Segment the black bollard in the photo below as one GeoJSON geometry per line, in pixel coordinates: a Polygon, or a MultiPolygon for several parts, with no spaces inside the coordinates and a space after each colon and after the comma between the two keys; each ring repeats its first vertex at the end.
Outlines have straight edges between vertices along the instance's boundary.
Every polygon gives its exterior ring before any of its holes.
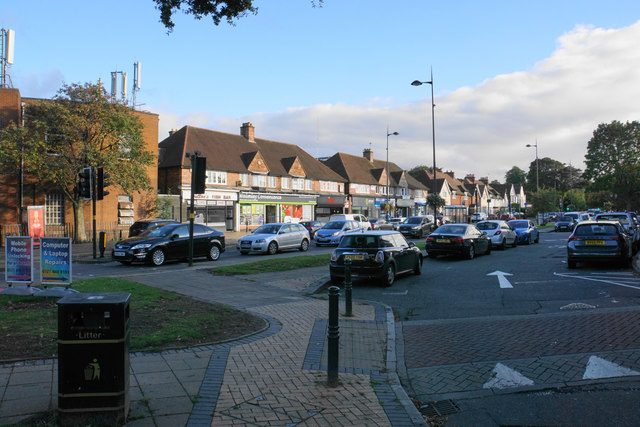
{"type": "Polygon", "coordinates": [[[327,383],[329,387],[337,387],[338,385],[339,348],[339,293],[340,289],[336,286],[331,286],[329,289],[329,308],[328,331],[328,371],[327,383]]]}
{"type": "Polygon", "coordinates": [[[345,287],[345,316],[349,317],[353,316],[352,309],[352,291],[351,268],[351,260],[347,259],[345,262],[345,279],[344,283],[345,287]]]}

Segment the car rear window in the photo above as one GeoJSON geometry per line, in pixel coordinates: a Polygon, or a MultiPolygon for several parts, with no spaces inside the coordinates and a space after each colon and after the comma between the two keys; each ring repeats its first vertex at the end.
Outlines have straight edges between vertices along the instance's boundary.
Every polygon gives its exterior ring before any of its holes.
{"type": "Polygon", "coordinates": [[[441,226],[438,230],[439,233],[450,234],[457,234],[461,235],[465,234],[466,230],[466,226],[464,225],[444,225],[446,226],[441,226]]]}
{"type": "Polygon", "coordinates": [[[476,225],[478,229],[483,230],[490,230],[497,229],[498,227],[498,223],[488,222],[484,223],[479,223],[476,225]]]}
{"type": "Polygon", "coordinates": [[[607,214],[603,215],[601,214],[596,217],[597,220],[605,220],[618,221],[624,224],[628,224],[628,217],[625,215],[609,215],[607,214]]]}
{"type": "Polygon", "coordinates": [[[379,248],[377,236],[357,235],[345,235],[338,245],[342,248],[354,248],[358,249],[379,248]]]}
{"type": "Polygon", "coordinates": [[[617,230],[615,226],[611,224],[593,224],[589,225],[579,225],[574,232],[574,236],[585,237],[585,236],[602,235],[614,235],[618,234],[617,230]]]}

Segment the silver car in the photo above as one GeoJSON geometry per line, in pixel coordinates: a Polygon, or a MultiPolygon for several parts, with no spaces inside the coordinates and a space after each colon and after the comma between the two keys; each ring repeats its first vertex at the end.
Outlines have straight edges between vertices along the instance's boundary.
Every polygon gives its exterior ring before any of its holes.
{"type": "Polygon", "coordinates": [[[315,238],[316,246],[328,245],[337,246],[344,235],[348,233],[360,232],[364,230],[357,221],[347,220],[337,220],[333,221],[330,221],[321,228],[316,231],[315,238]]]}
{"type": "Polygon", "coordinates": [[[305,227],[300,224],[292,223],[270,223],[261,226],[250,234],[242,237],[237,242],[237,250],[243,255],[251,253],[261,253],[276,254],[278,251],[286,249],[298,249],[301,251],[307,251],[309,247],[310,237],[308,232],[305,227]]]}
{"type": "Polygon", "coordinates": [[[478,222],[474,225],[486,235],[491,238],[492,246],[493,246],[504,250],[508,246],[517,247],[517,234],[513,228],[505,221],[501,220],[487,220],[478,222]]]}

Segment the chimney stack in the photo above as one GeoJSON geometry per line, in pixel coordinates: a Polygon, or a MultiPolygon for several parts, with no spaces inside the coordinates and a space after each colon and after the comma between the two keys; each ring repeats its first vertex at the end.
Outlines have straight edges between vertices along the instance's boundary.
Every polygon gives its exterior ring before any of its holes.
{"type": "Polygon", "coordinates": [[[241,136],[242,136],[250,142],[255,142],[254,136],[255,134],[255,129],[252,123],[250,122],[246,122],[242,124],[241,129],[241,136]]]}
{"type": "Polygon", "coordinates": [[[368,149],[364,149],[363,153],[363,157],[365,157],[368,161],[372,162],[373,160],[373,152],[371,148],[366,148],[368,149]]]}

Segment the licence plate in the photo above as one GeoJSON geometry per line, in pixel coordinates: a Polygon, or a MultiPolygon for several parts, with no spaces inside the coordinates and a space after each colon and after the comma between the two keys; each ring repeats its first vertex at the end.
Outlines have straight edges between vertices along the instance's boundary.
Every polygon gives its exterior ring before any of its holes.
{"type": "Polygon", "coordinates": [[[114,256],[123,256],[121,257],[125,256],[125,252],[116,251],[115,253],[114,251],[114,256]]]}
{"type": "Polygon", "coordinates": [[[604,245],[605,243],[605,241],[603,240],[585,240],[585,245],[604,245]]]}
{"type": "Polygon", "coordinates": [[[364,260],[364,254],[345,254],[344,258],[350,260],[357,260],[361,261],[364,260]]]}
{"type": "Polygon", "coordinates": [[[451,240],[449,239],[436,239],[436,242],[439,243],[451,243],[451,240]]]}

